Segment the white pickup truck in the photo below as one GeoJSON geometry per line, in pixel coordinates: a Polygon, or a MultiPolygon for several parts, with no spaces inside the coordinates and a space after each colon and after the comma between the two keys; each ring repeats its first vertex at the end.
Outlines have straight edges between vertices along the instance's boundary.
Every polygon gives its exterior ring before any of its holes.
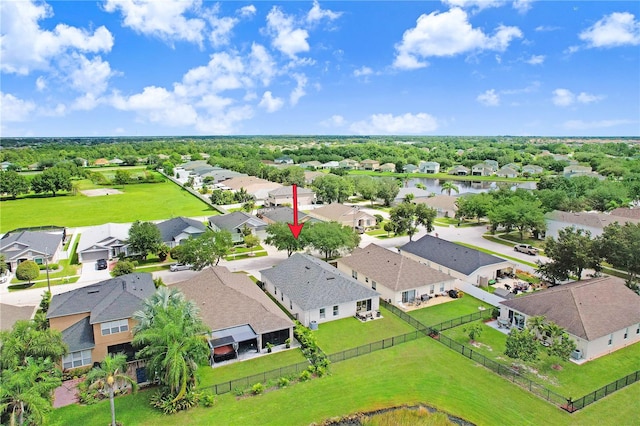
{"type": "Polygon", "coordinates": [[[538,253],[538,249],[530,245],[524,244],[518,244],[514,246],[514,251],[525,253],[531,255],[537,255],[538,253]]]}

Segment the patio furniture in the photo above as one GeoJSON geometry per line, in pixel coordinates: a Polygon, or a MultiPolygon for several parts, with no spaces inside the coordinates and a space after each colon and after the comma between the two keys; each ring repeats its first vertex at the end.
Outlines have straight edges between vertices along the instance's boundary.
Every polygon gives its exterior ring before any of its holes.
{"type": "Polygon", "coordinates": [[[497,318],[498,328],[505,328],[509,329],[510,327],[510,323],[508,319],[504,320],[505,319],[501,319],[497,318]]]}

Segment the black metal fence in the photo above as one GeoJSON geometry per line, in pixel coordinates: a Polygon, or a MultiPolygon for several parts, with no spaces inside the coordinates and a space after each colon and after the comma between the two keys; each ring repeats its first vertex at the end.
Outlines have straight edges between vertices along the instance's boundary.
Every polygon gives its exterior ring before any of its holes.
{"type": "Polygon", "coordinates": [[[575,401],[568,399],[567,408],[564,407],[567,411],[572,412],[583,408],[588,405],[597,401],[602,398],[636,382],[640,381],[640,370],[637,371],[604,386],[582,397],[575,401]]]}
{"type": "Polygon", "coordinates": [[[428,334],[429,327],[423,324],[397,307],[383,300],[380,300],[380,304],[385,308],[415,328],[420,331],[424,334],[428,334]]]}
{"type": "Polygon", "coordinates": [[[478,320],[483,319],[483,320],[491,318],[492,313],[491,310],[486,309],[481,311],[475,312],[471,314],[459,317],[446,321],[440,323],[436,325],[430,326],[431,331],[438,331],[438,332],[450,329],[470,322],[478,320]]]}
{"type": "Polygon", "coordinates": [[[347,360],[353,358],[391,347],[400,344],[415,340],[419,338],[425,337],[425,334],[417,330],[412,332],[397,336],[381,340],[376,342],[345,350],[337,353],[331,354],[328,357],[331,362],[334,363],[347,360]]]}

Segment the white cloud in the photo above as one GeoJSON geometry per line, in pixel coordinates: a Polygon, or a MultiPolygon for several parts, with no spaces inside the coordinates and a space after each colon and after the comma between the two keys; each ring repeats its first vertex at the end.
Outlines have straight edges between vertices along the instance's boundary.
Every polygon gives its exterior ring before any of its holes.
{"type": "Polygon", "coordinates": [[[486,106],[498,106],[500,103],[500,98],[498,93],[496,93],[495,89],[490,89],[481,94],[477,96],[476,100],[480,103],[486,106]]]}
{"type": "Polygon", "coordinates": [[[189,18],[184,16],[189,12],[200,13],[201,0],[165,0],[161,1],[151,0],[105,0],[104,9],[108,12],[115,12],[120,11],[124,18],[123,25],[143,34],[157,37],[170,43],[177,40],[191,42],[201,45],[206,24],[205,20],[199,17],[189,18]]]}
{"type": "Polygon", "coordinates": [[[44,30],[40,28],[39,21],[53,16],[53,8],[45,3],[34,3],[30,1],[1,1],[0,6],[0,11],[2,34],[0,45],[0,68],[2,72],[26,75],[35,69],[50,70],[51,62],[65,56],[71,52],[97,53],[110,51],[113,45],[113,36],[104,26],[100,26],[92,32],[60,23],[52,30],[44,30]]]}
{"type": "Polygon", "coordinates": [[[293,74],[293,78],[295,79],[297,84],[293,91],[291,92],[290,97],[290,101],[291,105],[296,105],[301,97],[307,94],[304,89],[307,83],[307,77],[303,74],[293,74]]]}
{"type": "Polygon", "coordinates": [[[342,14],[342,12],[334,12],[330,10],[326,9],[321,9],[321,8],[317,0],[314,0],[312,8],[309,11],[307,15],[307,21],[311,23],[319,21],[325,18],[331,21],[339,18],[342,14]]]}
{"type": "Polygon", "coordinates": [[[360,77],[367,76],[373,74],[373,70],[371,68],[364,66],[359,69],[354,70],[354,71],[353,75],[356,77],[360,77]]]}
{"type": "Polygon", "coordinates": [[[208,19],[212,29],[209,33],[209,40],[214,47],[218,47],[229,44],[232,31],[239,20],[231,17],[219,17],[211,14],[208,19]]]}
{"type": "Polygon", "coordinates": [[[539,65],[543,64],[545,59],[545,55],[532,55],[529,59],[525,60],[525,62],[531,65],[539,65]]]}
{"type": "Polygon", "coordinates": [[[500,90],[500,94],[509,95],[513,95],[525,93],[530,93],[535,92],[540,88],[541,84],[539,81],[533,81],[532,83],[525,87],[520,89],[510,89],[500,90]]]}
{"type": "Polygon", "coordinates": [[[266,87],[269,84],[271,80],[277,73],[277,66],[275,62],[271,57],[264,46],[254,43],[251,48],[251,52],[249,56],[249,60],[250,62],[249,67],[251,75],[255,78],[259,78],[266,87]]]}
{"type": "Polygon", "coordinates": [[[590,94],[585,92],[580,92],[577,96],[569,90],[564,88],[560,88],[553,91],[553,95],[552,102],[557,106],[567,107],[572,105],[576,102],[585,104],[593,103],[602,100],[604,96],[590,94]]]}
{"type": "Polygon", "coordinates": [[[416,113],[418,114],[405,113],[407,114],[395,116],[391,114],[376,114],[372,115],[366,120],[353,123],[349,129],[356,134],[421,134],[435,131],[438,127],[437,120],[432,116],[425,113],[416,113]]]}
{"type": "Polygon", "coordinates": [[[535,28],[536,33],[537,32],[549,32],[556,31],[561,29],[561,27],[555,26],[548,26],[542,25],[535,28]]]}
{"type": "Polygon", "coordinates": [[[506,0],[443,0],[442,2],[452,7],[481,10],[489,8],[499,7],[503,6],[506,2],[506,0]]]}
{"type": "Polygon", "coordinates": [[[35,109],[37,107],[33,102],[20,99],[8,93],[0,92],[0,114],[3,122],[18,122],[27,120],[35,109]]]}
{"type": "Polygon", "coordinates": [[[105,92],[108,86],[108,82],[113,73],[108,62],[103,61],[99,55],[90,60],[83,55],[73,55],[73,61],[68,68],[68,77],[73,88],[81,92],[95,95],[99,95],[105,92]]]}
{"type": "Polygon", "coordinates": [[[572,120],[566,121],[563,125],[564,128],[571,130],[585,130],[594,129],[615,127],[624,125],[634,124],[638,122],[633,120],[619,119],[614,120],[585,121],[581,120],[572,120]]]}
{"type": "Polygon", "coordinates": [[[339,115],[332,115],[329,119],[325,120],[323,120],[320,124],[325,127],[341,127],[345,125],[346,125],[346,121],[343,116],[339,115]]]}
{"type": "Polygon", "coordinates": [[[272,43],[273,47],[292,58],[295,58],[298,53],[309,51],[310,48],[307,39],[309,35],[305,29],[299,28],[294,28],[294,22],[293,18],[285,15],[279,7],[274,6],[267,15],[267,32],[272,38],[272,43]]]}
{"type": "Polygon", "coordinates": [[[519,13],[523,14],[529,11],[531,8],[534,0],[515,0],[512,5],[512,7],[518,11],[519,13]]]}
{"type": "Polygon", "coordinates": [[[47,87],[47,83],[46,79],[42,76],[39,76],[36,81],[36,87],[38,91],[42,91],[46,89],[47,87]]]}
{"type": "Polygon", "coordinates": [[[271,113],[277,111],[283,107],[284,101],[280,98],[274,98],[271,91],[266,91],[263,95],[262,99],[259,104],[259,106],[265,109],[271,113]]]}
{"type": "Polygon", "coordinates": [[[633,14],[626,12],[616,12],[604,17],[593,25],[578,35],[580,39],[587,42],[589,47],[615,47],[627,45],[635,46],[640,44],[640,22],[636,20],[633,14]]]}
{"type": "Polygon", "coordinates": [[[251,17],[255,15],[257,11],[254,5],[247,5],[249,6],[245,6],[240,9],[239,9],[237,13],[242,17],[246,18],[251,17]]]}
{"type": "Polygon", "coordinates": [[[435,56],[439,57],[454,56],[462,53],[486,50],[505,51],[512,39],[522,37],[522,32],[518,28],[501,25],[496,28],[493,35],[488,36],[480,29],[472,27],[468,20],[467,12],[459,8],[454,8],[446,12],[433,12],[428,15],[423,14],[418,19],[415,27],[405,31],[402,41],[396,45],[396,58],[394,62],[394,67],[404,69],[413,69],[423,67],[429,64],[422,59],[435,56]]]}

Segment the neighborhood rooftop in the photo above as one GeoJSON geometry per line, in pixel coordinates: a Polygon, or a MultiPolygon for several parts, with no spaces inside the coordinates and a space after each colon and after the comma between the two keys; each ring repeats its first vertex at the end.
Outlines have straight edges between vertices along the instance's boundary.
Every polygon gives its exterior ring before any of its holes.
{"type": "Polygon", "coordinates": [[[190,228],[198,232],[189,232],[192,233],[202,233],[208,228],[200,221],[183,217],[177,217],[175,218],[161,222],[156,225],[160,231],[162,239],[162,241],[169,241],[179,234],[190,228]]]}
{"type": "Polygon", "coordinates": [[[44,254],[50,254],[57,249],[62,240],[62,232],[54,233],[43,231],[22,231],[11,233],[4,236],[0,241],[0,251],[6,254],[8,259],[23,253],[19,247],[44,254]],[[15,244],[16,248],[9,251],[6,249],[15,244]]]}
{"type": "Polygon", "coordinates": [[[481,267],[504,262],[504,259],[470,248],[429,235],[426,235],[415,241],[411,241],[400,248],[401,251],[405,251],[415,255],[464,274],[469,275],[481,267]]]}
{"type": "Polygon", "coordinates": [[[365,287],[352,278],[325,262],[306,254],[296,253],[289,258],[272,268],[260,271],[261,275],[269,280],[281,291],[285,294],[298,306],[305,311],[348,302],[367,299],[379,296],[377,292],[365,287]]]}

